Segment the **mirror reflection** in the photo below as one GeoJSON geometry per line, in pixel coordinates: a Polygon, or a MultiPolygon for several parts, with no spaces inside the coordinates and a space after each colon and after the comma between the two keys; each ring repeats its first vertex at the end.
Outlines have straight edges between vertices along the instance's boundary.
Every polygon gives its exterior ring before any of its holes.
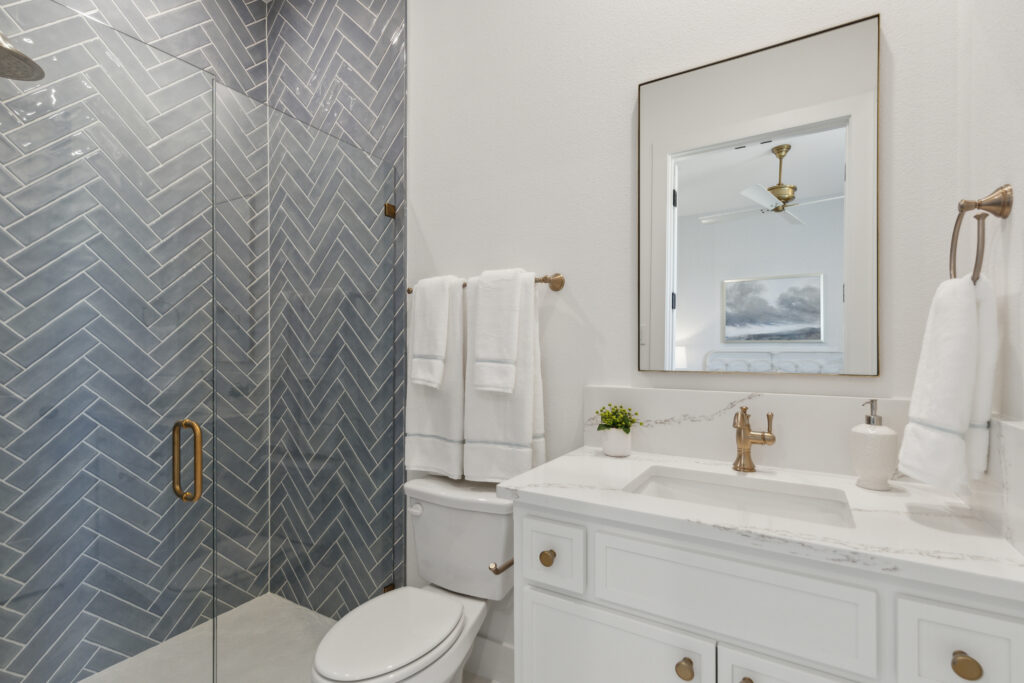
{"type": "Polygon", "coordinates": [[[878,17],[874,17],[724,61],[640,85],[639,165],[640,273],[639,362],[640,370],[877,375],[877,231],[876,218],[878,17]],[[780,87],[771,74],[799,74],[780,87]]]}

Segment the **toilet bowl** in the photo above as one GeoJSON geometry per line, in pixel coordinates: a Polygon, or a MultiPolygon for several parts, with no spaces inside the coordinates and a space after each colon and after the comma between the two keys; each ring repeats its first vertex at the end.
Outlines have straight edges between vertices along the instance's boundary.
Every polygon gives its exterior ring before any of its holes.
{"type": "Polygon", "coordinates": [[[407,482],[405,490],[411,523],[409,532],[417,546],[417,565],[421,576],[432,583],[424,587],[405,587],[377,596],[348,613],[324,636],[317,650],[310,680],[314,683],[461,683],[463,670],[472,646],[487,613],[487,601],[502,599],[512,587],[512,571],[495,576],[487,567],[492,562],[502,563],[511,557],[512,545],[511,501],[497,499],[492,486],[430,477],[407,482]]]}

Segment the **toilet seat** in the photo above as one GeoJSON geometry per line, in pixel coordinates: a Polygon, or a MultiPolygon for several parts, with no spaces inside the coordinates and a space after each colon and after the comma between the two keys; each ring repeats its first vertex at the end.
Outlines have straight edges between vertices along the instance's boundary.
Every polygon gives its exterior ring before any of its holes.
{"type": "Polygon", "coordinates": [[[320,642],[314,662],[314,679],[332,683],[389,683],[401,681],[424,669],[442,657],[458,639],[465,625],[465,615],[461,602],[436,591],[404,587],[377,597],[360,606],[341,619],[320,642]]]}

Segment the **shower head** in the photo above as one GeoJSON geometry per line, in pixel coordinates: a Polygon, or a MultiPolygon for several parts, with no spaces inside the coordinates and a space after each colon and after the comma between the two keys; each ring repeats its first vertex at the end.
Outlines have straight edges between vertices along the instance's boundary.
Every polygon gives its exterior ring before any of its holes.
{"type": "Polygon", "coordinates": [[[15,80],[30,81],[41,80],[45,75],[44,69],[29,57],[17,49],[8,41],[6,37],[0,34],[0,78],[7,78],[15,80]]]}

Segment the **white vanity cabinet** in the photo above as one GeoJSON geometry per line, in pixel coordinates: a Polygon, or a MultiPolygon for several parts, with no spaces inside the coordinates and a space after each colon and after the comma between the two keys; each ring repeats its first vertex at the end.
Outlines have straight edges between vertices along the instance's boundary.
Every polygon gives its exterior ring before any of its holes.
{"type": "Polygon", "coordinates": [[[890,578],[880,573],[800,559],[749,547],[734,547],[689,536],[646,529],[516,501],[516,682],[523,683],[674,683],[681,680],[702,683],[959,683],[967,679],[990,683],[1024,683],[1024,625],[1019,605],[981,598],[982,611],[974,595],[890,578]],[[966,657],[954,671],[953,657],[966,657]],[[974,679],[975,664],[984,675],[974,679]]]}

